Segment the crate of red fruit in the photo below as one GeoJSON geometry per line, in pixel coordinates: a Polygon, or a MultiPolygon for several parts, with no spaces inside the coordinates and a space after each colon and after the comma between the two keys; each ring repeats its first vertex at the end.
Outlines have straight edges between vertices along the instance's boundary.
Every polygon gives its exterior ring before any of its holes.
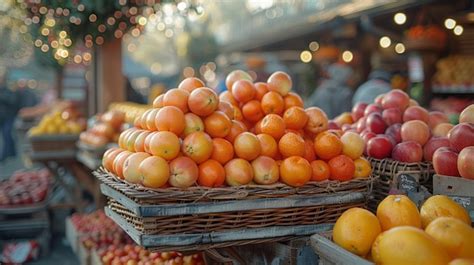
{"type": "Polygon", "coordinates": [[[374,185],[375,203],[390,193],[406,193],[418,202],[423,200],[425,191],[432,192],[432,177],[434,173],[433,162],[433,154],[438,148],[451,146],[448,137],[448,131],[452,127],[446,114],[438,111],[428,111],[419,105],[404,92],[400,90],[392,90],[386,94],[378,96],[372,104],[360,103],[356,104],[351,113],[354,123],[346,128],[349,130],[353,130],[359,133],[366,143],[365,152],[371,162],[374,176],[378,176],[378,180],[374,185]]]}
{"type": "Polygon", "coordinates": [[[52,195],[54,187],[51,179],[50,172],[46,169],[42,169],[35,171],[22,171],[16,172],[8,179],[0,181],[0,214],[18,214],[38,212],[45,209],[48,205],[52,195]]]}

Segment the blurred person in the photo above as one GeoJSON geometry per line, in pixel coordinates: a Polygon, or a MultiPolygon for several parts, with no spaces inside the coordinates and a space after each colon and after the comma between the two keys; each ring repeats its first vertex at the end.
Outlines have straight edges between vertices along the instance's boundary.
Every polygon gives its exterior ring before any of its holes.
{"type": "Polygon", "coordinates": [[[36,100],[31,99],[25,100],[22,107],[19,111],[19,116],[24,119],[27,120],[38,118],[49,112],[52,108],[60,103],[57,98],[57,90],[54,88],[50,88],[42,95],[40,100],[36,99],[36,100]],[[32,104],[36,101],[36,104],[29,106],[28,105],[32,104]]]}
{"type": "Polygon", "coordinates": [[[373,70],[370,73],[367,81],[361,85],[359,87],[356,91],[352,100],[352,106],[359,102],[369,103],[367,104],[373,103],[376,97],[382,94],[389,92],[391,89],[391,77],[392,79],[391,69],[393,68],[391,64],[391,58],[384,56],[380,54],[374,54],[371,59],[371,65],[373,70]]]}
{"type": "Polygon", "coordinates": [[[352,89],[347,85],[349,84],[353,74],[352,68],[348,65],[335,63],[329,66],[327,72],[328,79],[324,80],[308,99],[306,103],[309,106],[315,106],[321,108],[327,115],[331,119],[344,112],[351,110],[352,89]]]}
{"type": "Polygon", "coordinates": [[[16,152],[15,141],[12,134],[13,126],[16,115],[18,111],[18,101],[17,94],[7,88],[6,83],[6,77],[7,75],[5,71],[4,73],[0,73],[0,129],[2,136],[2,148],[0,151],[0,162],[2,162],[8,158],[16,156],[16,152]]]}

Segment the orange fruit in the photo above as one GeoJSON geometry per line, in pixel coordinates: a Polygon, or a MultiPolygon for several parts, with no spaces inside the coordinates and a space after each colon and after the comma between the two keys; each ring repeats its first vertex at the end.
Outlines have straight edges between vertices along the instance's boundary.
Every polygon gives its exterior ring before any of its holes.
{"type": "Polygon", "coordinates": [[[310,163],[312,168],[312,176],[311,180],[314,181],[321,181],[328,180],[330,176],[330,170],[329,166],[325,161],[321,160],[315,160],[310,163]]]}
{"type": "Polygon", "coordinates": [[[234,106],[239,106],[238,102],[235,99],[230,92],[231,91],[223,91],[223,92],[219,94],[219,101],[222,101],[227,102],[234,106]]]}
{"type": "Polygon", "coordinates": [[[304,185],[311,179],[312,175],[312,168],[309,162],[305,159],[299,156],[292,156],[283,160],[280,166],[280,177],[282,182],[290,186],[299,187],[304,185]]]}
{"type": "Polygon", "coordinates": [[[245,119],[254,122],[256,122],[263,118],[264,116],[263,110],[262,110],[260,102],[256,100],[251,100],[243,105],[242,108],[242,114],[245,119]]]}
{"type": "Polygon", "coordinates": [[[270,135],[276,139],[280,139],[283,135],[285,132],[285,128],[286,130],[285,124],[283,120],[279,115],[275,114],[268,114],[263,118],[261,122],[260,127],[262,133],[265,133],[270,135]]]}
{"type": "Polygon", "coordinates": [[[379,204],[377,208],[376,214],[379,221],[381,225],[382,230],[385,231],[398,226],[411,226],[421,228],[421,218],[417,207],[407,196],[403,195],[389,195],[383,200],[379,204]]]}
{"type": "Polygon", "coordinates": [[[221,111],[227,115],[225,116],[228,116],[230,120],[234,119],[234,106],[232,105],[228,102],[224,101],[220,101],[218,105],[218,110],[221,111]]]}
{"type": "Polygon", "coordinates": [[[277,182],[279,178],[279,168],[275,160],[269,157],[265,156],[260,156],[251,162],[251,164],[253,169],[254,177],[253,179],[255,183],[263,185],[268,185],[273,184],[277,182]]]}
{"type": "Polygon", "coordinates": [[[188,77],[181,81],[181,82],[178,86],[179,89],[181,89],[185,90],[190,93],[195,89],[198,88],[203,87],[205,86],[204,82],[199,79],[195,77],[188,77]]]}
{"type": "Polygon", "coordinates": [[[231,92],[232,92],[232,88],[234,83],[239,80],[242,80],[253,81],[251,76],[246,72],[241,70],[234,70],[227,75],[225,82],[227,89],[231,92]]]}
{"type": "Polygon", "coordinates": [[[252,82],[247,80],[239,80],[235,82],[234,81],[231,92],[233,96],[237,101],[241,103],[245,103],[255,98],[256,93],[256,89],[252,82]]]}
{"type": "Polygon", "coordinates": [[[284,112],[283,117],[286,127],[286,128],[291,129],[297,130],[302,129],[304,128],[309,119],[307,114],[305,110],[303,108],[299,107],[291,107],[284,112]]]}
{"type": "MultiPolygon", "coordinates": [[[[143,113],[143,114],[139,116],[140,118],[139,127],[143,129],[148,129],[147,126],[147,122],[149,114],[153,111],[155,111],[155,112],[160,109],[149,109],[144,112],[143,113]]],[[[156,116],[156,113],[155,114],[156,116]]],[[[154,120],[153,121],[154,123],[154,120]]],[[[156,131],[156,128],[155,129],[156,131]]]]}
{"type": "Polygon", "coordinates": [[[263,82],[257,82],[259,83],[255,83],[254,85],[256,89],[256,94],[255,99],[261,101],[263,97],[269,90],[268,88],[268,84],[263,82]]]}
{"type": "Polygon", "coordinates": [[[359,256],[365,256],[370,252],[372,244],[381,232],[381,228],[377,217],[369,211],[361,208],[356,207],[347,210],[338,218],[333,228],[333,240],[337,245],[359,256]]]}
{"type": "Polygon", "coordinates": [[[237,156],[238,157],[250,161],[254,159],[260,155],[261,151],[260,143],[256,135],[253,134],[249,132],[243,132],[236,137],[234,141],[234,151],[237,156]]]}
{"type": "Polygon", "coordinates": [[[283,157],[284,158],[292,156],[299,156],[303,157],[305,154],[305,143],[304,139],[300,136],[294,133],[290,132],[283,135],[280,139],[278,143],[278,148],[280,153],[283,157]]]}
{"type": "Polygon", "coordinates": [[[139,165],[139,172],[142,178],[142,185],[146,187],[153,188],[160,188],[166,185],[169,179],[170,169],[167,161],[160,157],[156,156],[150,156],[142,161],[139,165]]]}
{"type": "Polygon", "coordinates": [[[114,171],[113,168],[114,161],[118,154],[119,154],[124,150],[120,148],[109,148],[104,154],[102,160],[102,166],[109,171],[112,172],[114,171]]]}
{"type": "Polygon", "coordinates": [[[117,176],[118,178],[122,179],[124,178],[123,174],[124,164],[126,160],[129,156],[133,154],[133,153],[127,150],[125,150],[121,152],[115,157],[113,164],[113,171],[117,176]]]}
{"type": "Polygon", "coordinates": [[[259,134],[263,133],[261,131],[261,120],[259,120],[259,121],[255,123],[254,127],[251,129],[253,129],[255,134],[259,134]]]}
{"type": "Polygon", "coordinates": [[[163,102],[164,94],[162,94],[160,95],[154,99],[153,104],[153,108],[159,108],[163,107],[163,102]]]}
{"type": "Polygon", "coordinates": [[[331,174],[330,175],[330,179],[333,180],[346,181],[351,180],[354,176],[355,168],[354,161],[350,158],[344,155],[339,155],[329,160],[328,165],[329,165],[331,174]]]}
{"type": "Polygon", "coordinates": [[[174,106],[166,106],[161,108],[156,115],[155,120],[155,124],[158,131],[169,131],[179,136],[183,131],[185,127],[185,122],[184,113],[178,108],[174,106]]]}
{"type": "Polygon", "coordinates": [[[474,259],[474,229],[469,225],[453,217],[439,217],[428,225],[425,230],[428,235],[432,236],[435,240],[441,244],[443,248],[447,251],[451,258],[466,258],[474,259]]]}
{"type": "Polygon", "coordinates": [[[145,121],[145,127],[142,129],[146,129],[150,131],[156,131],[157,129],[155,121],[157,115],[160,109],[151,109],[147,116],[145,117],[144,115],[145,121]]]}
{"type": "Polygon", "coordinates": [[[135,153],[136,152],[145,152],[145,140],[147,136],[152,132],[149,131],[142,131],[138,136],[136,139],[134,146],[135,153]]]}
{"type": "Polygon", "coordinates": [[[288,94],[292,87],[292,81],[290,76],[286,73],[281,71],[276,71],[278,72],[275,72],[269,77],[267,81],[269,88],[270,91],[274,91],[279,93],[280,95],[285,96],[288,94]]]}
{"type": "Polygon", "coordinates": [[[160,131],[154,134],[150,140],[149,147],[151,154],[156,155],[154,156],[159,156],[167,160],[171,160],[178,156],[180,149],[180,142],[178,137],[174,133],[166,131],[160,131]]]}
{"type": "Polygon", "coordinates": [[[199,131],[204,131],[204,123],[200,117],[193,113],[187,113],[184,115],[185,121],[185,126],[183,131],[183,135],[184,137],[194,132],[199,131]]]}
{"type": "Polygon", "coordinates": [[[174,106],[179,108],[185,114],[188,110],[188,101],[189,93],[187,90],[175,88],[176,89],[171,89],[167,91],[164,95],[163,100],[163,106],[174,106]]]}
{"type": "Polygon", "coordinates": [[[196,89],[192,91],[188,98],[188,104],[189,110],[199,116],[205,117],[213,113],[217,109],[219,101],[217,94],[211,89],[206,87],[202,87],[196,89]]]}
{"type": "Polygon", "coordinates": [[[143,128],[141,122],[142,122],[141,119],[142,115],[139,115],[141,116],[137,116],[134,120],[133,125],[133,127],[140,129],[145,129],[147,128],[143,128]]]}
{"type": "Polygon", "coordinates": [[[173,160],[169,164],[169,170],[170,174],[168,182],[171,186],[184,189],[194,185],[198,179],[199,171],[198,167],[194,161],[188,157],[180,156],[173,160]]]}
{"type": "Polygon", "coordinates": [[[366,159],[362,157],[358,158],[359,159],[354,160],[355,170],[354,174],[354,178],[368,178],[372,172],[372,170],[370,162],[366,159]]]}
{"type": "Polygon", "coordinates": [[[265,114],[280,114],[283,112],[284,108],[284,104],[283,97],[279,94],[277,92],[271,91],[269,92],[268,92],[262,97],[261,101],[261,105],[262,109],[265,114]]]}
{"type": "Polygon", "coordinates": [[[458,219],[464,222],[469,225],[471,224],[471,220],[469,215],[465,208],[455,202],[450,198],[444,195],[434,195],[426,200],[422,206],[420,212],[422,223],[423,228],[427,227],[432,221],[439,217],[453,217],[458,219]]]}
{"type": "Polygon", "coordinates": [[[330,133],[325,132],[323,133],[318,134],[314,141],[314,147],[316,155],[321,158],[325,160],[328,160],[340,154],[341,154],[343,147],[342,143],[339,138],[335,135],[330,133]]]}
{"type": "MultiPolygon", "coordinates": [[[[429,235],[420,229],[408,226],[402,226],[393,228],[380,234],[373,244],[372,249],[372,258],[376,264],[415,264],[438,265],[447,264],[451,260],[445,249],[429,235]]],[[[363,220],[358,220],[358,222],[363,222],[363,220]]]]}
{"type": "Polygon", "coordinates": [[[226,183],[230,186],[239,186],[248,184],[252,181],[253,177],[253,169],[251,165],[247,160],[239,158],[234,158],[228,162],[225,166],[226,179],[226,183]]]}
{"type": "Polygon", "coordinates": [[[195,132],[188,135],[183,141],[182,146],[182,150],[183,154],[190,158],[199,164],[207,160],[211,157],[213,145],[211,137],[207,134],[203,132],[195,132]]]}
{"type": "Polygon", "coordinates": [[[304,138],[305,144],[305,152],[303,157],[310,162],[316,160],[316,155],[314,149],[314,144],[312,140],[308,138],[306,138],[305,140],[304,138]]]}
{"type": "Polygon", "coordinates": [[[306,122],[305,130],[310,133],[317,134],[324,131],[328,129],[328,119],[326,115],[320,108],[316,107],[310,107],[305,110],[309,118],[307,124],[306,122]]]}
{"type": "Polygon", "coordinates": [[[217,161],[212,159],[210,159],[199,165],[199,176],[197,181],[200,186],[213,187],[218,187],[223,185],[225,181],[225,170],[223,166],[217,161]]]}
{"type": "Polygon", "coordinates": [[[247,131],[247,129],[243,122],[235,120],[232,120],[232,124],[230,130],[228,134],[225,138],[227,140],[231,143],[234,143],[234,141],[237,136],[238,135],[246,131],[247,131]]]}
{"type": "Polygon", "coordinates": [[[365,147],[365,143],[361,136],[357,133],[353,132],[345,132],[340,139],[343,145],[343,148],[342,153],[348,156],[352,159],[356,159],[362,156],[365,147]]]}
{"type": "Polygon", "coordinates": [[[204,119],[204,126],[206,133],[207,133],[212,137],[220,137],[220,138],[224,137],[229,133],[232,126],[232,123],[228,116],[224,113],[220,111],[215,111],[204,119]]]}
{"type": "Polygon", "coordinates": [[[263,156],[267,156],[275,159],[278,154],[278,145],[275,139],[271,136],[267,134],[258,134],[257,137],[260,143],[261,149],[261,155],[263,156]]]}
{"type": "Polygon", "coordinates": [[[233,145],[228,141],[224,139],[220,138],[214,138],[213,140],[212,138],[213,145],[213,149],[212,153],[211,158],[212,159],[224,165],[226,163],[233,158],[234,154],[234,152],[233,145]]]}
{"type": "Polygon", "coordinates": [[[293,92],[289,92],[284,98],[284,106],[285,110],[286,110],[292,107],[297,107],[304,108],[304,103],[301,97],[297,94],[293,92]]]}
{"type": "Polygon", "coordinates": [[[243,121],[243,115],[241,110],[238,106],[234,106],[233,111],[234,109],[234,118],[233,118],[234,120],[243,121]]]}
{"type": "Polygon", "coordinates": [[[123,167],[123,173],[124,179],[130,183],[140,184],[142,180],[141,175],[139,171],[139,166],[142,161],[147,158],[150,157],[150,154],[143,152],[136,152],[131,155],[126,159],[124,164],[123,167]]]}

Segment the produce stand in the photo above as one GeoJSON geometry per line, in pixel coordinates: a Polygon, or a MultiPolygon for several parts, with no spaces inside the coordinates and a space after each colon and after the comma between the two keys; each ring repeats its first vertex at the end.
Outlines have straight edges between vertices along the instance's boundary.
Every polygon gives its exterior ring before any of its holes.
{"type": "Polygon", "coordinates": [[[472,221],[474,222],[474,180],[466,179],[458,177],[446,176],[435,174],[433,177],[433,194],[437,195],[439,194],[448,196],[468,210],[470,216],[472,221]]]}
{"type": "Polygon", "coordinates": [[[255,185],[242,187],[209,189],[202,187],[193,187],[184,191],[176,188],[162,189],[149,189],[122,181],[101,168],[93,174],[102,181],[101,190],[108,199],[106,214],[120,225],[132,238],[138,244],[155,251],[175,250],[180,251],[196,251],[269,242],[283,241],[328,230],[343,211],[352,207],[365,207],[373,178],[339,182],[310,183],[302,187],[294,188],[281,184],[266,186],[255,185]]]}
{"type": "Polygon", "coordinates": [[[380,160],[381,159],[368,158],[372,166],[372,174],[378,178],[374,181],[373,195],[369,203],[369,208],[375,210],[379,202],[389,194],[398,194],[403,193],[409,196],[414,201],[419,205],[433,190],[432,185],[432,179],[434,172],[432,164],[427,162],[413,163],[403,163],[389,158],[380,160]]]}

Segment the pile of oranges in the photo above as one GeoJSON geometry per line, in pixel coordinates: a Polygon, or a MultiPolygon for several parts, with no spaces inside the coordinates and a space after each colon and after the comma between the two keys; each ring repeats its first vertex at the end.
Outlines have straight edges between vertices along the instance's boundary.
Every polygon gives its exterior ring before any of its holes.
{"type": "Polygon", "coordinates": [[[218,95],[212,89],[205,87],[202,81],[193,77],[183,80],[177,88],[168,91],[154,100],[153,107],[145,112],[135,120],[134,127],[123,132],[118,139],[119,148],[108,149],[103,158],[103,166],[120,178],[152,188],[174,187],[185,188],[195,185],[210,187],[247,185],[251,183],[269,185],[279,181],[294,187],[302,186],[311,181],[337,180],[346,181],[355,178],[367,178],[371,172],[370,162],[361,157],[365,147],[364,141],[358,134],[351,132],[344,133],[340,130],[328,130],[328,118],[322,110],[316,107],[304,108],[303,100],[298,94],[291,92],[292,79],[285,72],[274,72],[266,82],[253,83],[251,76],[244,71],[236,70],[227,75],[226,84],[228,90],[218,95]]]}

